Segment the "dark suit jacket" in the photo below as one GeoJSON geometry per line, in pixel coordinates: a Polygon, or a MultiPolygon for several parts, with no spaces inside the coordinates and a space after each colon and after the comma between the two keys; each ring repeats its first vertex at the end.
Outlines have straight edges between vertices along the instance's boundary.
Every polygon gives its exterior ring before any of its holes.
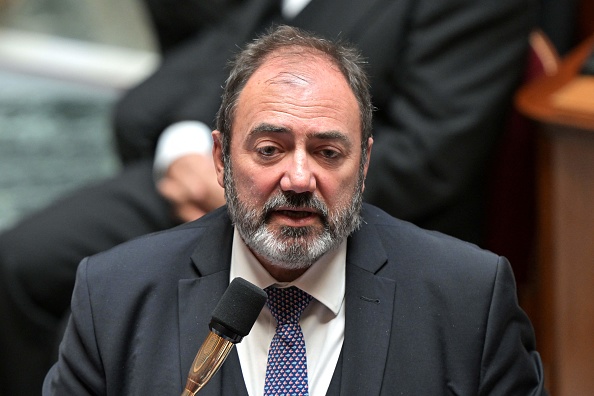
{"type": "Polygon", "coordinates": [[[378,110],[374,114],[374,144],[365,192],[366,201],[378,206],[394,216],[474,242],[479,242],[482,228],[484,198],[483,193],[491,153],[502,130],[513,92],[522,74],[529,33],[536,19],[535,0],[312,0],[294,20],[284,21],[274,12],[280,0],[245,0],[220,11],[228,14],[213,27],[200,29],[199,34],[168,52],[156,73],[126,95],[116,108],[115,127],[121,155],[126,161],[153,156],[156,142],[163,129],[179,120],[199,120],[211,126],[220,102],[221,87],[227,75],[226,62],[240,47],[273,22],[285,22],[331,38],[340,37],[356,45],[368,61],[373,101],[378,110]]]}
{"type": "MultiPolygon", "coordinates": [[[[364,225],[349,238],[346,267],[346,321],[344,346],[331,386],[330,395],[542,395],[543,374],[530,323],[517,305],[513,277],[506,259],[438,233],[424,231],[411,224],[393,218],[375,207],[364,205],[364,225]]],[[[72,305],[72,316],[60,349],[60,359],[50,372],[44,385],[44,395],[180,395],[195,354],[207,334],[211,312],[228,285],[232,236],[232,227],[224,207],[196,221],[171,230],[140,238],[84,260],[79,268],[72,305]]],[[[199,394],[204,395],[247,395],[235,349],[223,367],[199,394]]]]}

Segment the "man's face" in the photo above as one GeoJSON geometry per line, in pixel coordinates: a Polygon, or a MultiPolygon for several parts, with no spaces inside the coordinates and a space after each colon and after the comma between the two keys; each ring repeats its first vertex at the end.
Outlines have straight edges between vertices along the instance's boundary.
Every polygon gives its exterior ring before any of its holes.
{"type": "MultiPolygon", "coordinates": [[[[357,101],[341,73],[327,60],[319,56],[288,56],[272,56],[252,75],[239,97],[231,135],[230,152],[230,163],[224,166],[217,131],[214,132],[215,142],[214,153],[219,182],[224,187],[231,217],[245,242],[264,265],[290,270],[306,268],[325,253],[336,246],[358,226],[363,183],[367,170],[368,161],[362,164],[360,117],[357,101]]],[[[368,147],[370,153],[372,142],[369,138],[368,147]]]]}

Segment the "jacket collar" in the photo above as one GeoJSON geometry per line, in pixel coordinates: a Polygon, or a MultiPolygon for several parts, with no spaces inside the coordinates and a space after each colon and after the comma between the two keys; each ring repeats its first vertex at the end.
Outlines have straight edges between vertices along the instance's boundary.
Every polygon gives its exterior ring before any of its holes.
{"type": "Polygon", "coordinates": [[[364,223],[360,230],[354,233],[348,243],[346,271],[346,313],[345,336],[342,353],[343,357],[341,388],[341,394],[354,394],[379,395],[386,361],[392,326],[396,285],[393,280],[379,276],[378,272],[387,262],[388,258],[377,230],[364,206],[363,215],[364,223]]]}

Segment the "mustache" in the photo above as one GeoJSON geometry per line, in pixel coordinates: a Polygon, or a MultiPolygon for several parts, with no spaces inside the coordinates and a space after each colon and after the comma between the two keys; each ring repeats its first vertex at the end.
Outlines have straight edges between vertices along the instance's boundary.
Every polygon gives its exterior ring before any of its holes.
{"type": "Polygon", "coordinates": [[[321,215],[324,220],[329,216],[329,210],[325,203],[318,198],[312,193],[309,192],[305,193],[297,193],[288,191],[286,192],[280,192],[269,198],[265,204],[263,210],[264,218],[267,219],[272,212],[282,207],[295,210],[305,209],[313,211],[321,215]]]}

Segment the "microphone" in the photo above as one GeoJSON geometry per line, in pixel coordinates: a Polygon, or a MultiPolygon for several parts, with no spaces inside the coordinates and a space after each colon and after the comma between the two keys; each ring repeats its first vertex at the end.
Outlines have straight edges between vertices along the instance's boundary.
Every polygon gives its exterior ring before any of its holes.
{"type": "Polygon", "coordinates": [[[198,352],[190,369],[185,387],[182,396],[195,395],[210,379],[218,370],[235,344],[240,342],[251,330],[267,299],[267,295],[265,291],[242,278],[237,277],[232,281],[215,308],[209,325],[210,331],[198,352]]]}

